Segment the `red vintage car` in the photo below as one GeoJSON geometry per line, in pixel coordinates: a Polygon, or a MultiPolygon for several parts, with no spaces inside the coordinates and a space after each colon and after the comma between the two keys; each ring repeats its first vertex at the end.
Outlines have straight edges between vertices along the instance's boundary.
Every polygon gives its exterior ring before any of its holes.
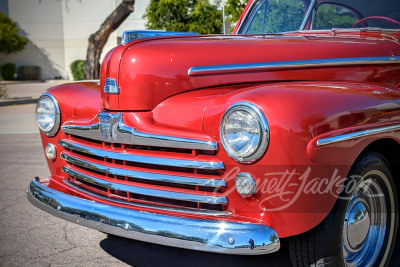
{"type": "Polygon", "coordinates": [[[288,238],[293,266],[375,266],[388,264],[396,241],[399,221],[398,194],[400,179],[400,0],[260,0],[249,2],[232,35],[198,36],[191,34],[156,31],[126,31],[122,43],[107,54],[102,65],[100,81],[67,84],[52,88],[42,95],[37,104],[37,121],[51,174],[48,179],[33,180],[29,186],[28,197],[32,204],[55,216],[114,235],[170,246],[227,254],[263,254],[275,252],[280,248],[280,239],[288,238]]]}

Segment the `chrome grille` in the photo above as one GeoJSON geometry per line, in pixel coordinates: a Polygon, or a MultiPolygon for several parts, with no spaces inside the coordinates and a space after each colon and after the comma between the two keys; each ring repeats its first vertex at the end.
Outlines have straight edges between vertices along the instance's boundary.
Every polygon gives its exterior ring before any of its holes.
{"type": "Polygon", "coordinates": [[[203,213],[209,215],[226,215],[231,214],[225,210],[228,204],[227,198],[223,194],[226,184],[219,174],[224,170],[224,165],[215,155],[215,150],[202,150],[185,148],[181,150],[174,148],[142,146],[123,144],[116,144],[68,134],[68,138],[59,140],[59,144],[66,149],[61,153],[61,157],[66,163],[61,170],[67,175],[66,183],[76,189],[103,199],[124,204],[189,213],[203,213]]]}

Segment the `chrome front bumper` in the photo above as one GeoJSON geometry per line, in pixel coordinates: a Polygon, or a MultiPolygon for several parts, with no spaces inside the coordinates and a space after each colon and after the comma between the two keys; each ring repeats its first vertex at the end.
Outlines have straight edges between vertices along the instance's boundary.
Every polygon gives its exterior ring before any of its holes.
{"type": "Polygon", "coordinates": [[[275,231],[268,226],[241,222],[232,222],[213,220],[204,220],[170,216],[159,214],[126,209],[83,199],[59,192],[33,180],[30,184],[27,194],[28,200],[35,206],[57,217],[91,228],[107,233],[132,239],[170,246],[210,252],[227,254],[250,255],[265,254],[277,251],[280,247],[280,241],[275,231]]]}

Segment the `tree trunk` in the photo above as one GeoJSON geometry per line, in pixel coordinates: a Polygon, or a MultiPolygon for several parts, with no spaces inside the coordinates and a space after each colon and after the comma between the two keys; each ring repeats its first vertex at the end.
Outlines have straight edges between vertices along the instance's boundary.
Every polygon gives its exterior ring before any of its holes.
{"type": "Polygon", "coordinates": [[[90,80],[95,79],[99,79],[100,69],[100,57],[103,49],[108,39],[110,34],[119,27],[122,23],[134,10],[134,6],[135,0],[123,0],[119,6],[108,16],[100,27],[100,29],[89,37],[89,41],[86,60],[84,68],[85,78],[90,80]]]}

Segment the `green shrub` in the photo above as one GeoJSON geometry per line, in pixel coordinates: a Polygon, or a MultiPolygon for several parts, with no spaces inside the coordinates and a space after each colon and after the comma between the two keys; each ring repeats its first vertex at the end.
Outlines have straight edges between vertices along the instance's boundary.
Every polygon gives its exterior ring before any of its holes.
{"type": "Polygon", "coordinates": [[[27,43],[28,43],[28,39],[18,34],[19,29],[16,23],[14,22],[0,11],[0,53],[14,53],[23,50],[27,43]]]}
{"type": "Polygon", "coordinates": [[[37,66],[20,66],[18,69],[18,80],[40,80],[41,78],[41,67],[37,66]]]}
{"type": "Polygon", "coordinates": [[[13,63],[7,63],[3,65],[2,65],[0,70],[1,74],[5,81],[6,80],[14,80],[14,78],[16,71],[17,68],[15,64],[13,63]]]}
{"type": "Polygon", "coordinates": [[[71,63],[70,67],[71,69],[72,75],[75,81],[84,80],[84,68],[85,60],[75,60],[75,61],[71,63]]]}

